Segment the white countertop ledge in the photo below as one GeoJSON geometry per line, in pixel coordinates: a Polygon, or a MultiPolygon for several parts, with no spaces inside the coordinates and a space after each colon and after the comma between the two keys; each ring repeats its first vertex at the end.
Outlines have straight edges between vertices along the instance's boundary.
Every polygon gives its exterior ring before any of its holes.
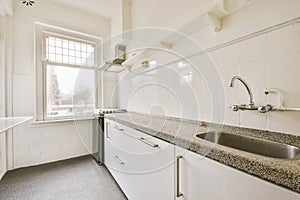
{"type": "Polygon", "coordinates": [[[0,118],[0,134],[10,129],[15,127],[32,119],[34,118],[30,116],[26,116],[24,117],[12,117],[0,118]]]}

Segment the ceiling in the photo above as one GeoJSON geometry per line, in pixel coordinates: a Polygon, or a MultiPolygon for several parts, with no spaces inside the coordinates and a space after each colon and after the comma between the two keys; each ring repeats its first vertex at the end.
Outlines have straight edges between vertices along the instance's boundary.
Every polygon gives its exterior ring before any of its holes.
{"type": "Polygon", "coordinates": [[[61,4],[65,6],[73,8],[90,13],[94,15],[95,15],[107,18],[112,18],[114,14],[114,11],[122,1],[123,0],[51,0],[57,3],[61,4]]]}

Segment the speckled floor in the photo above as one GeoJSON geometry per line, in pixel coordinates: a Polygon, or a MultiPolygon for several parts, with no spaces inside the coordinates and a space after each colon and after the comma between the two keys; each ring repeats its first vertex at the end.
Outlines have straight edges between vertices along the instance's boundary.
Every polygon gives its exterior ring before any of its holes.
{"type": "Polygon", "coordinates": [[[122,200],[126,200],[126,198],[113,179],[105,167],[97,165],[91,156],[85,156],[63,161],[32,167],[15,170],[7,173],[0,183],[0,200],[122,200]]]}

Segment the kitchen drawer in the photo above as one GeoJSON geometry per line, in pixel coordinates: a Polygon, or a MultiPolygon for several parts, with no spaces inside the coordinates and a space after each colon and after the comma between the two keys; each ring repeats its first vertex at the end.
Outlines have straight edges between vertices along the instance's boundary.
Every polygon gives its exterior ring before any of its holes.
{"type": "MultiPolygon", "coordinates": [[[[122,171],[126,173],[130,173],[135,174],[142,173],[140,174],[147,173],[157,171],[167,167],[170,165],[174,164],[174,146],[172,145],[158,151],[150,153],[133,153],[119,148],[115,146],[110,143],[106,143],[106,152],[105,161],[106,165],[110,168],[118,171],[122,171]]],[[[136,151],[138,152],[138,148],[136,151]]]]}
{"type": "Polygon", "coordinates": [[[128,127],[116,122],[110,120],[109,124],[107,132],[108,132],[107,136],[108,142],[110,142],[113,146],[121,151],[124,151],[130,154],[143,154],[143,156],[147,156],[154,153],[161,151],[167,151],[167,150],[171,145],[170,144],[159,139],[141,132],[128,127]]]}
{"type": "Polygon", "coordinates": [[[170,165],[166,167],[156,171],[144,173],[127,173],[123,171],[113,170],[115,169],[108,168],[111,173],[125,194],[129,200],[156,200],[154,199],[161,200],[174,200],[174,193],[175,195],[174,186],[174,165],[170,165]]]}

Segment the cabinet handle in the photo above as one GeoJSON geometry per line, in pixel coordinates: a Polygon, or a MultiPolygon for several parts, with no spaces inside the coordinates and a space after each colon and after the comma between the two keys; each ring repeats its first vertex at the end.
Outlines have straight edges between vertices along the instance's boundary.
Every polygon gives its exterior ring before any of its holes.
{"type": "Polygon", "coordinates": [[[176,180],[176,197],[181,197],[183,195],[180,191],[180,177],[179,179],[180,175],[180,159],[181,159],[184,157],[180,155],[181,156],[177,156],[176,165],[176,177],[177,175],[176,180]]]}
{"type": "Polygon", "coordinates": [[[109,128],[108,128],[110,123],[108,122],[106,122],[106,128],[105,126],[106,130],[105,128],[106,136],[106,138],[109,139],[110,138],[109,135],[109,128]]]}
{"type": "Polygon", "coordinates": [[[116,154],[115,157],[114,157],[117,162],[121,165],[124,165],[125,164],[116,154]]]}
{"type": "Polygon", "coordinates": [[[124,129],[119,127],[116,125],[115,124],[114,128],[120,131],[124,131],[124,129]]]}
{"type": "Polygon", "coordinates": [[[140,141],[154,148],[156,148],[160,146],[158,144],[154,144],[148,141],[144,138],[142,137],[143,138],[139,138],[139,142],[140,141]]]}

